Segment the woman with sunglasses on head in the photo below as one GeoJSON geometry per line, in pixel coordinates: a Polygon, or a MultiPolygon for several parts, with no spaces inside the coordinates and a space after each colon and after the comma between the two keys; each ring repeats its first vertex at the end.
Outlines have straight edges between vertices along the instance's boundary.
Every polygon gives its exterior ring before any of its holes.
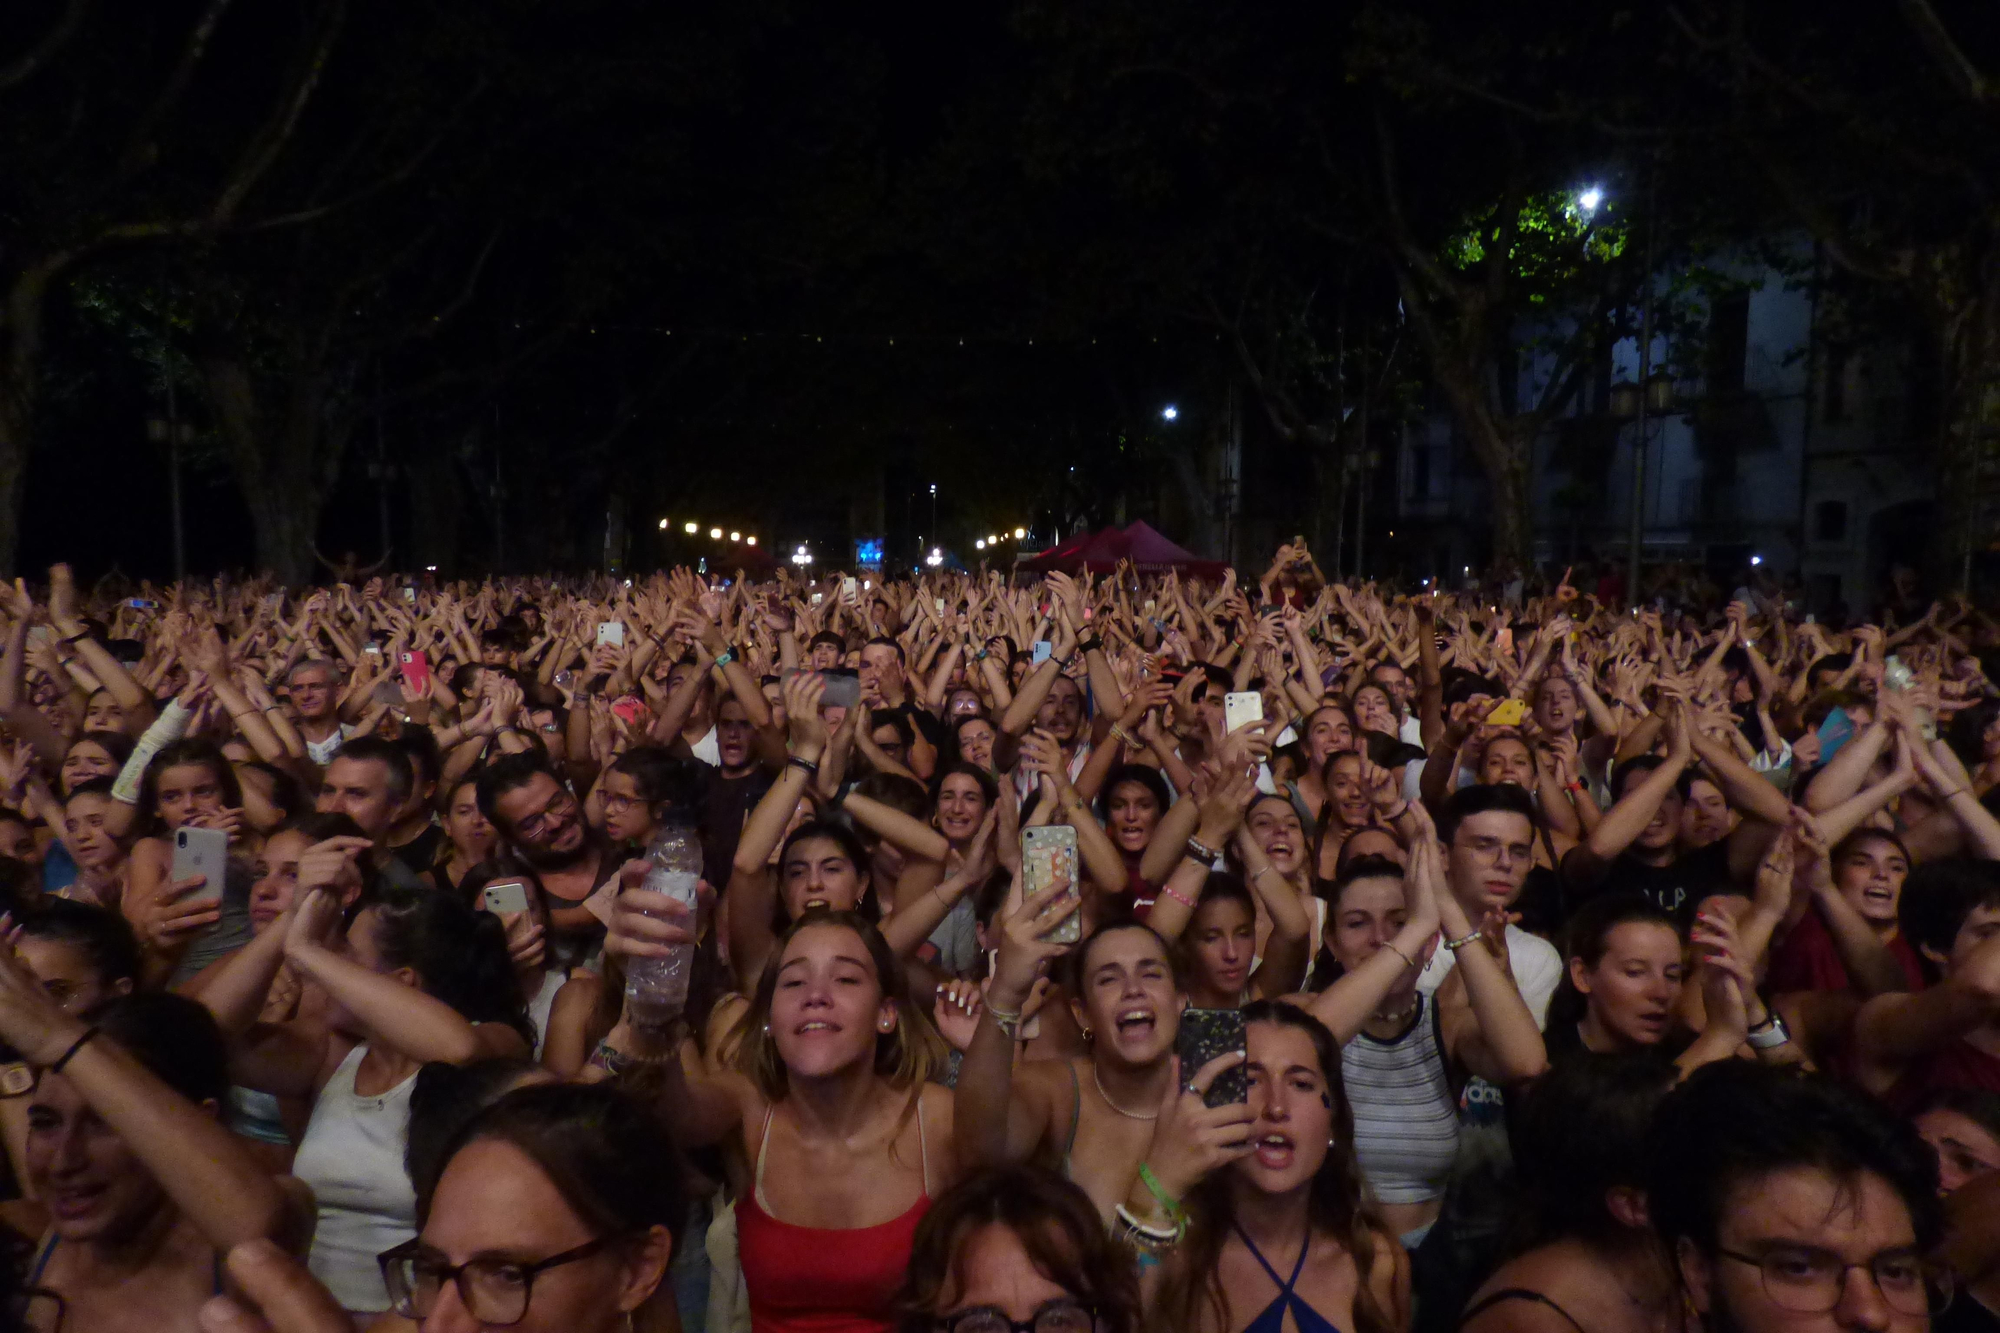
{"type": "Polygon", "coordinates": [[[1131,1251],[1108,1236],[1091,1201],[1078,1187],[1041,1167],[1020,1165],[995,1168],[972,1176],[941,1195],[919,1225],[898,1305],[897,1333],[1138,1333],[1140,1318],[1138,1274],[1131,1251]]]}
{"type": "Polygon", "coordinates": [[[1245,1008],[1247,1102],[1210,1108],[1204,1098],[1233,1056],[1214,1061],[1163,1106],[1149,1163],[1148,1198],[1119,1209],[1117,1231],[1138,1249],[1145,1272],[1147,1306],[1158,1326],[1212,1333],[1389,1333],[1409,1327],[1410,1273],[1404,1252],[1371,1203],[1355,1156],[1354,1132],[1335,1038],[1317,1020],[1288,1003],[1258,1002],[1245,1008]]]}
{"type": "MultiPolygon", "coordinates": [[[[613,1059],[648,1059],[662,1082],[661,1104],[683,1148],[729,1142],[752,1164],[750,1186],[736,1204],[739,1250],[755,1333],[785,1333],[804,1329],[886,1333],[917,1223],[957,1172],[951,1093],[929,1081],[944,1066],[945,1044],[912,1001],[902,966],[875,926],[855,913],[814,910],[792,924],[779,941],[735,1034],[740,1041],[734,1069],[687,1078],[675,1036],[624,1027],[633,1046],[613,1059]]],[[[606,941],[609,953],[659,956],[669,942],[658,928],[643,938],[626,933],[630,915],[620,908],[606,941]]],[[[681,913],[680,940],[692,940],[692,923],[681,913]]]]}
{"type": "Polygon", "coordinates": [[[686,1208],[686,1185],[665,1127],[653,1112],[608,1085],[543,1084],[515,1088],[478,1113],[451,1138],[417,1202],[417,1235],[378,1256],[379,1269],[394,1311],[429,1333],[508,1327],[527,1333],[657,1333],[678,1328],[665,1280],[686,1208]]]}

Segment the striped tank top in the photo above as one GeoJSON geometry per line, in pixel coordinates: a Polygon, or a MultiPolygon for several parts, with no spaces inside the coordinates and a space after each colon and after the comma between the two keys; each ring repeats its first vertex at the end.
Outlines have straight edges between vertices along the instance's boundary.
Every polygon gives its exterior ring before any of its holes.
{"type": "Polygon", "coordinates": [[[1437,1199],[1445,1192],[1457,1154],[1459,1130],[1456,1101],[1448,1081],[1434,999],[1420,994],[1419,1006],[1402,1035],[1385,1041],[1360,1032],[1342,1049],[1342,1075],[1354,1120],[1358,1164],[1377,1198],[1384,1203],[1415,1204],[1437,1199]]]}

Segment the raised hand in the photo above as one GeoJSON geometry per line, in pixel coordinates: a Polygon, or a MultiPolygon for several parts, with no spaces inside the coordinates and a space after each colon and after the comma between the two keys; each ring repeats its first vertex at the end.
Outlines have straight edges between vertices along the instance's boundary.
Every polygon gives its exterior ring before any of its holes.
{"type": "Polygon", "coordinates": [[[1247,1103],[1232,1102],[1210,1108],[1203,1099],[1217,1077],[1245,1061],[1244,1052],[1226,1052],[1203,1065],[1183,1087],[1180,1058],[1172,1059],[1172,1075],[1160,1106],[1146,1163],[1164,1191],[1173,1197],[1184,1198],[1206,1175],[1254,1152],[1251,1136],[1256,1117],[1247,1103]]]}
{"type": "Polygon", "coordinates": [[[1045,974],[1049,965],[1071,947],[1045,938],[1078,906],[1068,878],[1059,874],[1040,892],[1027,898],[1003,917],[1001,938],[989,991],[989,1004],[1008,1012],[1020,1012],[1037,980],[1045,974]]]}

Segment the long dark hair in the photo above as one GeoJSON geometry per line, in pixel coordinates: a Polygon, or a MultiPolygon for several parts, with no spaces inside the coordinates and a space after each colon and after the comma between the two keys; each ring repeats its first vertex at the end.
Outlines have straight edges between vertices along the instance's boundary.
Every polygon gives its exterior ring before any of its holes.
{"type": "Polygon", "coordinates": [[[864,885],[854,910],[872,923],[879,921],[882,911],[873,880],[871,855],[859,836],[849,826],[836,822],[814,818],[800,825],[782,844],[777,861],[778,892],[773,895],[773,933],[783,935],[794,923],[788,915],[782,890],[785,864],[791,851],[797,844],[810,839],[824,839],[836,842],[855,867],[864,885]]]}
{"type": "MultiPolygon", "coordinates": [[[[1352,1112],[1344,1088],[1339,1045],[1326,1027],[1311,1015],[1289,1003],[1261,1000],[1243,1007],[1244,1022],[1277,1024],[1304,1032],[1311,1039],[1330,1098],[1332,1143],[1321,1166],[1308,1184],[1307,1215],[1309,1233],[1336,1237],[1352,1254],[1359,1278],[1354,1299],[1354,1333],[1392,1333],[1394,1322],[1375,1298],[1369,1278],[1384,1229],[1367,1198],[1355,1150],[1352,1112]]],[[[1220,1328],[1233,1328],[1242,1316],[1231,1310],[1219,1274],[1221,1252],[1235,1221],[1228,1167],[1208,1174],[1188,1195],[1189,1224],[1186,1238],[1166,1261],[1158,1298],[1160,1308],[1190,1319],[1198,1302],[1206,1302],[1220,1328]]]]}
{"type": "Polygon", "coordinates": [[[1595,969],[1607,950],[1610,932],[1621,925],[1634,923],[1660,925],[1681,933],[1673,917],[1636,891],[1608,894],[1585,904],[1572,917],[1564,931],[1562,945],[1563,973],[1549,1003],[1545,1031],[1566,1038],[1587,1013],[1588,999],[1573,983],[1569,968],[1571,960],[1581,960],[1587,968],[1595,969]]]}
{"type": "Polygon", "coordinates": [[[417,973],[424,993],[443,1002],[471,1023],[498,1022],[512,1027],[532,1045],[534,1038],[512,965],[503,924],[495,914],[475,910],[438,890],[390,887],[373,896],[365,896],[351,909],[354,915],[370,907],[375,909],[375,944],[389,968],[409,967],[417,973]]]}
{"type": "Polygon", "coordinates": [[[165,830],[158,812],[158,784],[162,773],[169,768],[183,766],[208,768],[220,789],[223,804],[233,809],[243,804],[240,781],[232,764],[216,745],[204,739],[192,738],[174,742],[164,747],[153,756],[143,775],[134,828],[154,834],[165,830]]]}
{"type": "MultiPolygon", "coordinates": [[[[558,1083],[516,1088],[474,1116],[447,1144],[438,1164],[438,1178],[460,1150],[479,1141],[506,1142],[531,1160],[590,1231],[602,1238],[631,1238],[655,1226],[666,1228],[678,1249],[688,1202],[685,1173],[668,1128],[651,1107],[612,1086],[558,1083]]],[[[418,1225],[426,1222],[435,1196],[420,1198],[418,1225]]]]}

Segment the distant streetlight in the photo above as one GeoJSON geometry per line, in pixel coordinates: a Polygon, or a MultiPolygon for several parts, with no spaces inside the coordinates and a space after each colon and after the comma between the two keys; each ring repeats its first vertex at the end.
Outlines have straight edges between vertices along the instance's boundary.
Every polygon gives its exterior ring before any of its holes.
{"type": "Polygon", "coordinates": [[[1164,406],[1161,412],[1161,416],[1163,420],[1170,422],[1177,420],[1179,415],[1178,406],[1171,404],[1164,406]]]}
{"type": "Polygon", "coordinates": [[[729,538],[731,541],[740,543],[742,540],[742,534],[738,531],[730,531],[729,538]]]}
{"type": "Polygon", "coordinates": [[[750,546],[754,547],[757,543],[757,538],[753,535],[745,537],[745,543],[750,546]]]}
{"type": "Polygon", "coordinates": [[[1754,554],[1749,557],[1749,564],[1753,567],[1760,566],[1763,562],[1761,555],[1754,554]]]}
{"type": "Polygon", "coordinates": [[[1013,530],[1013,535],[1016,540],[1022,540],[1026,538],[1027,534],[1027,530],[1023,527],[1018,526],[1013,530]]]}
{"type": "Polygon", "coordinates": [[[718,527],[710,528],[710,538],[718,540],[723,536],[723,531],[718,527]]]}
{"type": "Polygon", "coordinates": [[[1580,211],[1586,216],[1594,214],[1603,202],[1604,193],[1601,187],[1591,186],[1586,188],[1578,195],[1577,202],[1580,211]]]}
{"type": "Polygon", "coordinates": [[[975,548],[978,550],[983,550],[986,548],[987,542],[982,538],[975,541],[975,548]]]}
{"type": "Polygon", "coordinates": [[[698,533],[698,524],[691,521],[684,524],[684,531],[688,534],[692,535],[698,533]]]}

